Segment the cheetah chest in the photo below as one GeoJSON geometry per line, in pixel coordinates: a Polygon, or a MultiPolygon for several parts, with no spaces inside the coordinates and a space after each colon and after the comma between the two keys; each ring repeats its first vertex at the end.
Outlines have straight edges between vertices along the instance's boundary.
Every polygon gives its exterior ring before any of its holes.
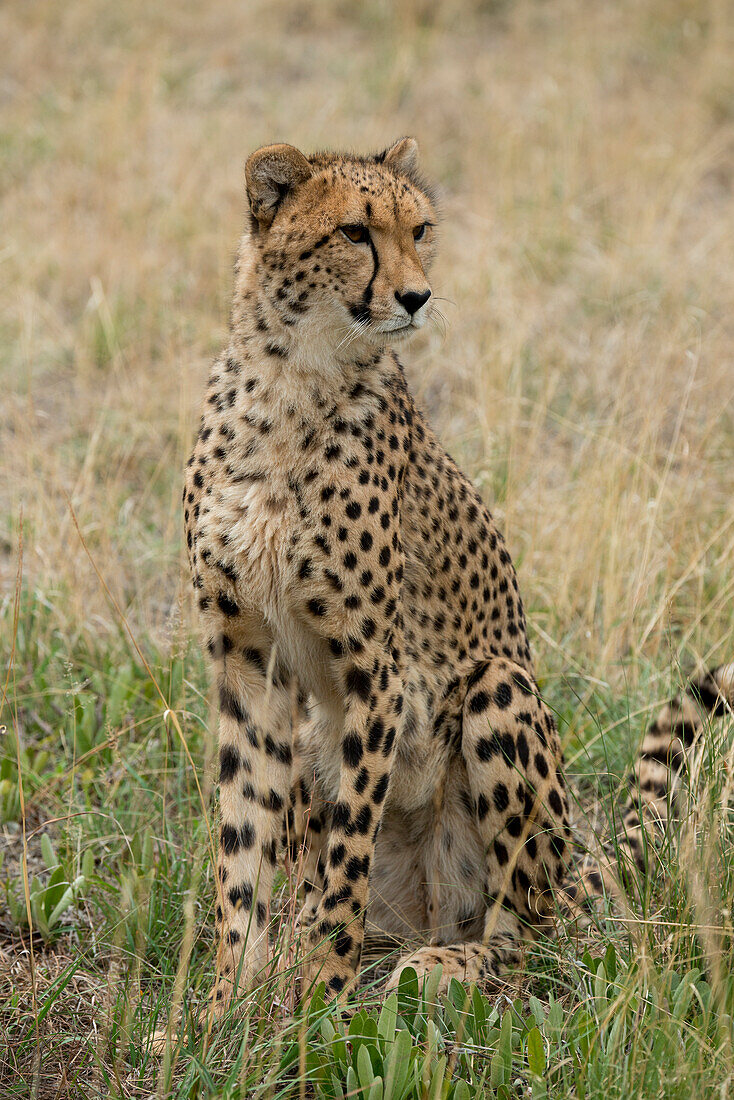
{"type": "Polygon", "coordinates": [[[284,477],[276,468],[267,476],[238,483],[221,492],[220,506],[214,520],[219,542],[223,544],[222,555],[236,574],[238,587],[249,603],[271,612],[288,600],[289,550],[298,521],[298,507],[284,477]]]}

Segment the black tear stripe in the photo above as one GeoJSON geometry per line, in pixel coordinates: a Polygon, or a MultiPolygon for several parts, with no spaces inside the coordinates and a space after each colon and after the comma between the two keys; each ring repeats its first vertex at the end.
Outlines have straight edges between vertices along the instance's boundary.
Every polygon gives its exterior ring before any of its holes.
{"type": "Polygon", "coordinates": [[[379,259],[377,250],[371,237],[368,242],[373,258],[373,273],[364,291],[361,302],[357,305],[350,306],[350,311],[355,320],[362,322],[369,322],[370,318],[370,312],[369,307],[372,300],[373,292],[373,285],[379,270],[379,259]]]}

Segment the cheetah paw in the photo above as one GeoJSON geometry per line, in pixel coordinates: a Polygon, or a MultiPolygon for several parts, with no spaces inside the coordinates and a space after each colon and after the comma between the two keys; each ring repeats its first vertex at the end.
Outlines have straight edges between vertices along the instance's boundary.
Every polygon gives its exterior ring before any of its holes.
{"type": "Polygon", "coordinates": [[[454,946],[432,946],[424,947],[401,959],[387,982],[386,992],[397,990],[402,973],[408,968],[412,968],[417,972],[419,984],[438,966],[443,967],[436,991],[438,995],[446,994],[453,978],[463,983],[476,981],[481,973],[481,967],[485,957],[480,945],[467,944],[454,946]]]}

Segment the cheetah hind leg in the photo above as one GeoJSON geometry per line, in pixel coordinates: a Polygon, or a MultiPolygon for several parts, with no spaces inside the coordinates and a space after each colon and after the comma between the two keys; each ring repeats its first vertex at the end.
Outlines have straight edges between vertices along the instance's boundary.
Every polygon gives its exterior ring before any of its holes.
{"type": "Polygon", "coordinates": [[[440,963],[443,969],[438,991],[446,991],[452,977],[462,982],[499,983],[504,970],[517,964],[522,941],[534,938],[541,929],[549,929],[548,913],[542,901],[565,881],[568,828],[568,803],[561,768],[561,748],[553,719],[528,671],[508,659],[498,658],[479,664],[470,678],[462,718],[462,751],[470,788],[475,824],[485,851],[484,879],[477,881],[477,892],[486,903],[483,940],[442,947],[427,946],[402,959],[387,986],[395,989],[405,968],[412,965],[421,976],[440,963]]]}

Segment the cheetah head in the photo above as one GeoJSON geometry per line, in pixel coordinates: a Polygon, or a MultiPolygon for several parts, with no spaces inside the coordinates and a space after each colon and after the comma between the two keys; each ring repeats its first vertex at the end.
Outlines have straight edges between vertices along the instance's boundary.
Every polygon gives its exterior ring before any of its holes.
{"type": "Polygon", "coordinates": [[[363,339],[377,347],[407,338],[426,323],[432,304],[427,274],[435,251],[436,203],[417,172],[417,142],[405,137],[380,154],[370,157],[320,153],[307,157],[290,144],[268,145],[251,154],[246,165],[246,182],[251,218],[250,243],[255,245],[259,297],[265,296],[294,336],[300,328],[331,337],[335,347],[363,339]]]}

